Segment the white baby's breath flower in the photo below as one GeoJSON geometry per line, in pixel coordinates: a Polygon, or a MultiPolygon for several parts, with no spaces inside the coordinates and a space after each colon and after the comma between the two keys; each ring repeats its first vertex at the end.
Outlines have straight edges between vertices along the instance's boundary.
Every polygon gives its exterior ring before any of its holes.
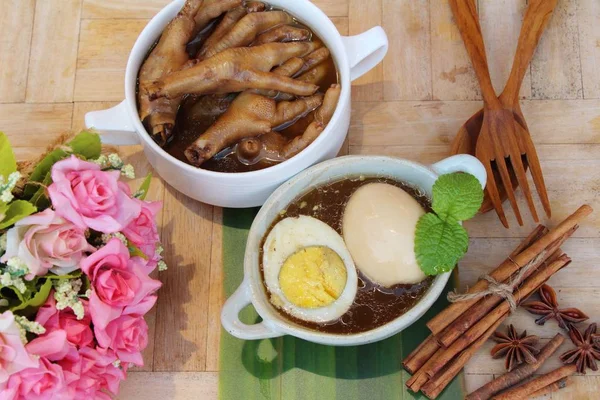
{"type": "Polygon", "coordinates": [[[106,167],[108,164],[108,160],[106,156],[107,155],[101,155],[100,157],[95,160],[91,161],[96,164],[97,164],[102,168],[106,167]]]}
{"type": "Polygon", "coordinates": [[[82,282],[79,278],[75,280],[63,280],[54,284],[55,294],[54,292],[54,297],[57,303],[55,307],[59,310],[63,310],[67,308],[71,308],[79,321],[84,318],[84,308],[78,294],[82,286],[82,282]]]}
{"type": "Polygon", "coordinates": [[[121,158],[115,153],[113,153],[108,155],[108,162],[112,168],[120,169],[123,165],[124,164],[121,158]]]}
{"type": "Polygon", "coordinates": [[[163,261],[165,260],[159,260],[157,266],[159,271],[166,271],[168,268],[167,264],[163,261]]]}
{"type": "Polygon", "coordinates": [[[8,267],[7,271],[14,277],[20,277],[25,275],[29,273],[30,271],[26,263],[21,259],[17,257],[12,257],[5,263],[8,267]]]}
{"type": "Polygon", "coordinates": [[[158,256],[161,256],[164,250],[162,244],[158,243],[155,250],[155,254],[158,256]]]}
{"type": "Polygon", "coordinates": [[[112,364],[114,367],[119,368],[121,367],[121,360],[117,359],[118,360],[115,360],[112,364]]]}
{"type": "Polygon", "coordinates": [[[22,175],[17,171],[12,173],[6,179],[4,176],[0,176],[0,201],[5,202],[3,203],[8,203],[13,200],[14,196],[12,195],[12,191],[18,182],[22,175]]]}
{"type": "Polygon", "coordinates": [[[14,197],[12,194],[12,192],[8,190],[3,190],[0,195],[0,201],[5,202],[3,203],[8,203],[12,201],[14,197]]]}
{"type": "Polygon", "coordinates": [[[27,289],[25,283],[22,278],[18,277],[14,277],[8,272],[4,272],[0,277],[0,286],[12,286],[16,289],[21,293],[25,293],[27,289]]]}
{"type": "Polygon", "coordinates": [[[42,325],[37,322],[28,320],[26,317],[17,315],[16,314],[15,319],[20,330],[20,336],[23,343],[27,343],[26,333],[29,332],[37,335],[41,335],[45,333],[46,329],[42,325]]]}
{"type": "Polygon", "coordinates": [[[84,295],[84,297],[88,298],[89,299],[91,297],[92,291],[91,289],[87,289],[84,295]]]}
{"type": "Polygon", "coordinates": [[[9,304],[8,300],[4,299],[0,299],[0,307],[5,307],[9,305],[9,304]]]}
{"type": "Polygon", "coordinates": [[[126,164],[128,165],[124,165],[121,169],[121,174],[127,178],[130,179],[135,179],[135,172],[133,166],[130,164],[126,164]]]}
{"type": "Polygon", "coordinates": [[[120,240],[124,245],[128,245],[127,239],[123,234],[119,232],[115,232],[115,233],[106,234],[102,234],[101,239],[103,244],[105,244],[109,242],[112,238],[116,238],[120,240]]]}

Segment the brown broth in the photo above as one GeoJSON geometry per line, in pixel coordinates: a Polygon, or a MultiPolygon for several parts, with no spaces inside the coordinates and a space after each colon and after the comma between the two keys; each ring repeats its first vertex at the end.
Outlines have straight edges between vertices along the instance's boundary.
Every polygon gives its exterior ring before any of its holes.
{"type": "MultiPolygon", "coordinates": [[[[312,323],[298,319],[279,309],[279,313],[297,324],[322,332],[337,334],[353,334],[368,331],[386,324],[407,312],[421,299],[433,282],[433,278],[429,277],[418,284],[401,284],[388,288],[379,285],[371,281],[359,271],[357,295],[350,309],[338,320],[325,324],[312,323]]],[[[366,184],[376,182],[387,183],[401,188],[414,197],[427,212],[431,211],[431,204],[429,198],[419,190],[404,183],[383,177],[355,177],[338,181],[313,189],[295,200],[273,223],[263,239],[260,250],[260,269],[263,276],[263,285],[269,297],[269,292],[264,283],[264,273],[262,263],[263,256],[262,252],[264,241],[274,225],[284,218],[305,215],[316,218],[326,223],[342,235],[342,218],[345,206],[352,194],[360,187],[366,184]]]]}
{"type": "MultiPolygon", "coordinates": [[[[192,111],[199,98],[195,96],[186,96],[177,114],[173,138],[164,146],[164,150],[177,159],[189,164],[184,152],[194,141],[212,125],[221,114],[207,115],[200,115],[192,111]]],[[[220,172],[248,172],[263,169],[276,164],[281,161],[265,159],[261,159],[252,164],[239,159],[236,152],[237,144],[223,150],[210,160],[204,162],[200,168],[220,172]]],[[[312,120],[313,112],[299,119],[290,125],[273,129],[290,139],[303,133],[312,120]]],[[[333,84],[338,83],[337,69],[331,57],[324,63],[328,65],[328,73],[319,83],[319,92],[324,93],[333,84]]],[[[217,24],[216,20],[215,22],[199,33],[188,45],[188,51],[192,57],[201,46],[202,42],[208,37],[217,24]]],[[[296,20],[296,26],[312,30],[296,20]]],[[[311,40],[320,40],[313,32],[311,40]]],[[[229,95],[229,101],[233,100],[236,95],[229,95]]],[[[272,6],[269,10],[275,10],[272,6]]]]}

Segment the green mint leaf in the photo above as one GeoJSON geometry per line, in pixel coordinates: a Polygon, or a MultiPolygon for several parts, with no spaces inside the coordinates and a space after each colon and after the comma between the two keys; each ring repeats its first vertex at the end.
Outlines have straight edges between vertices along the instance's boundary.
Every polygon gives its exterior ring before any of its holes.
{"type": "Polygon", "coordinates": [[[37,211],[37,208],[27,201],[23,200],[18,200],[11,202],[5,212],[4,219],[0,223],[0,229],[4,229],[14,224],[20,220],[32,214],[37,211]]]}
{"type": "Polygon", "coordinates": [[[474,217],[480,208],[483,201],[484,193],[480,183],[473,175],[466,173],[453,173],[440,176],[435,183],[433,187],[433,198],[432,209],[439,215],[442,220],[465,221],[474,217]]]}
{"type": "Polygon", "coordinates": [[[466,230],[456,222],[452,221],[445,221],[435,214],[427,213],[420,218],[416,226],[415,241],[415,251],[418,263],[422,271],[427,275],[436,275],[447,272],[452,270],[467,251],[469,240],[466,230]]]}
{"type": "Polygon", "coordinates": [[[40,287],[38,290],[31,293],[32,296],[28,299],[23,299],[23,301],[16,305],[10,308],[12,311],[16,311],[23,310],[29,307],[36,308],[36,309],[40,307],[44,304],[48,297],[52,288],[52,279],[46,279],[44,283],[40,287]]]}
{"type": "Polygon", "coordinates": [[[2,132],[0,132],[0,175],[7,179],[9,175],[17,170],[17,165],[15,157],[12,148],[6,135],[2,132]]]}
{"type": "MultiPolygon", "coordinates": [[[[42,183],[47,176],[50,176],[50,172],[53,165],[57,162],[67,157],[68,153],[62,149],[56,149],[46,155],[38,165],[34,169],[29,178],[29,181],[34,182],[42,183]]],[[[24,191],[25,198],[30,199],[37,193],[40,188],[40,185],[27,184],[24,191]]]]}

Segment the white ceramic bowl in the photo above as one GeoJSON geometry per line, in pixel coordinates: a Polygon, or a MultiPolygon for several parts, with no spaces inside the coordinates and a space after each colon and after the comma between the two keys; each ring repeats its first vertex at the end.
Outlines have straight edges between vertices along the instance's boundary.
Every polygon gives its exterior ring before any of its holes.
{"type": "Polygon", "coordinates": [[[324,42],[330,51],[337,67],[342,90],[337,108],[329,124],[319,137],[307,148],[295,157],[278,165],[262,170],[244,173],[220,173],[196,168],[176,159],[161,149],[150,137],[139,119],[136,103],[136,81],[139,69],[151,45],[157,40],[164,28],[183,6],[185,0],[175,0],[160,11],[148,24],[138,38],[131,52],[126,69],[125,86],[125,100],[114,108],[85,114],[85,123],[88,128],[95,128],[100,132],[105,143],[120,145],[142,144],[148,160],[160,176],[169,184],[179,191],[199,201],[225,207],[249,207],[261,205],[279,185],[306,168],[318,162],[335,157],[343,144],[349,127],[350,116],[351,82],[371,69],[382,60],[388,50],[388,40],[382,28],[378,27],[356,36],[342,37],[328,17],[308,0],[271,0],[267,2],[286,10],[312,29],[324,42]]]}
{"type": "Polygon", "coordinates": [[[382,176],[405,182],[422,189],[430,196],[433,185],[439,175],[458,171],[472,173],[485,188],[486,173],[482,164],[474,157],[467,155],[457,155],[441,161],[431,166],[427,166],[401,159],[378,156],[345,156],[321,163],[308,169],[282,185],[271,195],[259,212],[250,229],[245,252],[244,265],[244,280],[234,294],[226,301],[221,314],[222,325],[233,336],[248,340],[276,337],[288,334],[316,343],[341,346],[365,344],[385,339],[403,330],[422,316],[438,298],[449,279],[450,272],[437,276],[423,298],[409,311],[391,322],[373,330],[358,334],[344,335],[318,332],[291,322],[282,316],[270,303],[264,289],[259,268],[259,251],[261,240],[281,210],[286,209],[291,202],[313,187],[318,186],[350,176],[382,176]],[[248,325],[241,322],[238,317],[239,312],[249,304],[253,305],[264,321],[254,325],[248,325]]]}

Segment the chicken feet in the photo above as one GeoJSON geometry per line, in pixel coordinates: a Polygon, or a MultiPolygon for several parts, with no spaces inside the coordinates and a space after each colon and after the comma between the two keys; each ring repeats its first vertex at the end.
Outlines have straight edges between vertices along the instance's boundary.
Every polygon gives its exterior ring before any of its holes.
{"type": "Polygon", "coordinates": [[[227,111],[206,131],[193,143],[186,149],[185,154],[191,164],[197,166],[216,155],[219,151],[236,143],[246,137],[257,136],[269,132],[274,128],[303,116],[321,105],[324,96],[319,94],[289,102],[281,102],[277,103],[273,100],[250,91],[245,91],[234,100],[227,111]]]}
{"type": "Polygon", "coordinates": [[[144,92],[152,99],[163,97],[170,99],[176,98],[186,94],[205,94],[238,92],[248,89],[261,89],[276,90],[301,96],[307,96],[315,93],[318,87],[311,83],[303,82],[269,72],[274,67],[293,57],[303,56],[313,51],[317,45],[313,42],[295,42],[293,43],[272,43],[250,48],[235,48],[227,50],[201,62],[190,68],[172,73],[143,88],[144,92]]]}
{"type": "Polygon", "coordinates": [[[288,13],[281,11],[269,11],[265,12],[254,13],[246,15],[236,24],[218,41],[204,52],[204,59],[209,58],[230,48],[243,47],[250,45],[259,34],[281,24],[286,24],[293,23],[293,19],[288,13]]]}
{"type": "Polygon", "coordinates": [[[253,43],[254,46],[267,43],[278,42],[303,41],[309,40],[311,37],[311,32],[306,29],[289,25],[279,25],[259,35],[253,43]]]}
{"type": "Polygon", "coordinates": [[[140,118],[149,133],[159,144],[163,145],[171,135],[174,125],[176,111],[180,100],[163,98],[151,101],[141,88],[157,79],[178,69],[188,61],[188,56],[186,52],[186,45],[193,35],[195,28],[195,16],[202,8],[203,0],[188,0],[178,14],[166,27],[159,41],[140,69],[139,77],[140,83],[140,89],[138,99],[140,118]]]}

